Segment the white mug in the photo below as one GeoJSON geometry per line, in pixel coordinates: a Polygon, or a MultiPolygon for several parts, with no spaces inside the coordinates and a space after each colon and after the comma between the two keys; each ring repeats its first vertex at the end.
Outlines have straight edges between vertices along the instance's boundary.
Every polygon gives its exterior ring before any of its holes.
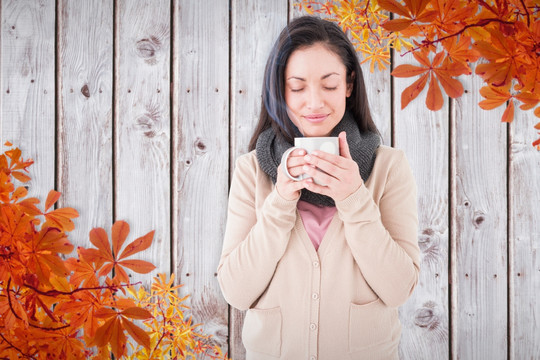
{"type": "MultiPolygon", "coordinates": [[[[325,152],[336,155],[339,155],[339,137],[298,137],[294,139],[295,146],[289,149],[283,154],[281,162],[283,171],[291,180],[298,181],[302,180],[310,176],[306,174],[302,174],[297,177],[293,177],[289,172],[287,166],[287,160],[290,155],[292,151],[298,148],[304,149],[309,154],[316,150],[325,152]]],[[[324,184],[321,184],[316,181],[314,181],[318,184],[324,186],[324,184]]]]}

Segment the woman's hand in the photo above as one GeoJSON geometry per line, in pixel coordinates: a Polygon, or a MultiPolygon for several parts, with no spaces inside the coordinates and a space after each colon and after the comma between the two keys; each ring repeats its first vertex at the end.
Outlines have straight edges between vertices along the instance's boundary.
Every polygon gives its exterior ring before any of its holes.
{"type": "Polygon", "coordinates": [[[319,182],[327,186],[318,185],[310,179],[303,181],[307,181],[305,187],[310,191],[331,197],[335,201],[339,201],[343,200],[356,191],[363,183],[357,163],[352,159],[346,139],[346,133],[342,131],[339,135],[339,140],[340,156],[331,154],[325,152],[317,151],[305,156],[304,159],[307,164],[302,166],[301,172],[305,173],[319,182]]]}
{"type": "MultiPolygon", "coordinates": [[[[306,178],[306,180],[296,181],[292,180],[284,173],[282,168],[283,164],[278,165],[277,173],[276,188],[281,197],[287,200],[292,200],[300,198],[300,191],[304,188],[308,181],[306,178]]],[[[307,165],[305,159],[306,151],[303,149],[294,149],[287,158],[287,166],[290,176],[296,177],[304,173],[303,166],[307,165]]]]}

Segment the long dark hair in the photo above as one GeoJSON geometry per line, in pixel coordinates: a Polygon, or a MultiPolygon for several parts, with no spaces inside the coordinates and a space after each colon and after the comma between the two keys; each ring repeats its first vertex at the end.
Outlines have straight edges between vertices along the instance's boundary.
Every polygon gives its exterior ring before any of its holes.
{"type": "Polygon", "coordinates": [[[288,117],[284,94],[285,82],[285,69],[290,55],[297,49],[320,43],[340,57],[347,70],[347,83],[353,83],[353,91],[346,101],[346,109],[350,112],[357,123],[361,132],[369,131],[379,133],[371,116],[362,71],[353,46],[345,34],[335,23],[312,16],[304,16],[295,19],[283,29],[274,45],[267,62],[263,82],[261,110],[258,123],[249,144],[249,151],[255,149],[257,140],[260,134],[267,129],[272,127],[277,136],[281,136],[292,144],[295,126],[288,117]]]}

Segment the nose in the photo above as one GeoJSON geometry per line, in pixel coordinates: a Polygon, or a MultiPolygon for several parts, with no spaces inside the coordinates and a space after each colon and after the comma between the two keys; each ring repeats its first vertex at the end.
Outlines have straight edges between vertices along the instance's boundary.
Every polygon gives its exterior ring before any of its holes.
{"type": "Polygon", "coordinates": [[[313,89],[309,91],[308,92],[307,105],[309,109],[319,109],[323,107],[324,105],[324,100],[322,95],[319,90],[313,89]]]}

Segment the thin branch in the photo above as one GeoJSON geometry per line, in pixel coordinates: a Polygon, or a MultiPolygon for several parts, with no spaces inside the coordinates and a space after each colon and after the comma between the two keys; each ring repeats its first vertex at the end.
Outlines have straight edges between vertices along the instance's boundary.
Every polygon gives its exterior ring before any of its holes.
{"type": "Polygon", "coordinates": [[[69,296],[81,291],[98,290],[103,290],[107,289],[109,290],[116,291],[120,288],[133,286],[135,285],[139,285],[143,282],[138,281],[140,282],[127,284],[113,285],[101,286],[97,287],[79,288],[68,292],[56,290],[42,291],[38,289],[31,285],[24,283],[24,287],[25,286],[39,294],[44,296],[48,296],[52,297],[60,295],[64,295],[69,296]]]}
{"type": "Polygon", "coordinates": [[[13,307],[13,305],[11,301],[11,297],[9,294],[10,290],[11,291],[10,287],[11,283],[11,276],[8,281],[7,288],[7,296],[10,309],[12,313],[13,313],[16,318],[22,321],[22,319],[15,311],[13,307]]]}
{"type": "MultiPolygon", "coordinates": [[[[0,333],[0,337],[10,346],[17,351],[22,355],[27,358],[31,359],[35,359],[35,357],[31,355],[26,354],[20,349],[13,344],[7,339],[6,339],[2,333],[0,333]]],[[[7,358],[1,358],[4,359],[9,359],[7,358]]]]}
{"type": "Polygon", "coordinates": [[[495,18],[490,19],[483,19],[474,24],[469,24],[463,27],[462,29],[455,33],[438,38],[434,40],[426,40],[422,41],[422,45],[411,49],[400,55],[404,56],[409,53],[419,50],[421,48],[438,43],[442,41],[462,34],[466,30],[473,27],[482,27],[487,25],[492,22],[496,22],[509,25],[514,25],[514,22],[505,21],[495,18]]]}
{"type": "Polygon", "coordinates": [[[521,3],[526,13],[527,21],[527,25],[529,28],[530,24],[530,15],[528,10],[523,0],[520,0],[521,3]]]}

